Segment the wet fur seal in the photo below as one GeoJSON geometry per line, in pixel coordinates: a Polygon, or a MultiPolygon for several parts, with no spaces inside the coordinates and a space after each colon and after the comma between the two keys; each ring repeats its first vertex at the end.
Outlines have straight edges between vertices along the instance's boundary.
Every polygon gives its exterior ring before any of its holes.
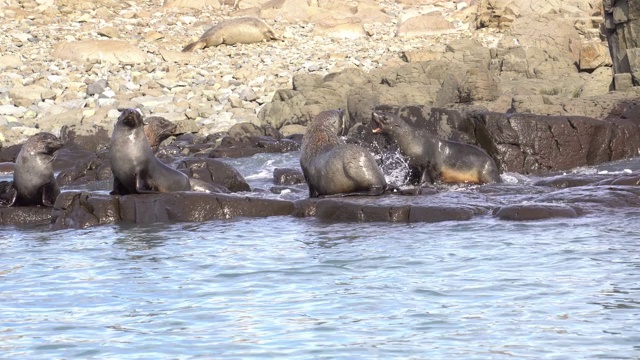
{"type": "Polygon", "coordinates": [[[16,158],[13,176],[13,182],[5,182],[0,186],[2,190],[1,203],[5,206],[53,206],[57,197],[61,193],[55,178],[52,163],[55,158],[55,153],[63,146],[63,142],[57,137],[51,133],[41,132],[31,137],[25,142],[16,158]]]}
{"type": "Polygon", "coordinates": [[[278,40],[270,26],[260,19],[255,17],[240,17],[220,22],[208,30],[196,41],[187,45],[183,48],[182,52],[189,52],[198,49],[202,49],[223,44],[230,45],[239,43],[246,44],[272,40],[278,40]]]}
{"type": "Polygon", "coordinates": [[[143,128],[144,124],[142,116],[136,109],[124,109],[118,119],[111,138],[109,154],[114,180],[113,190],[111,194],[118,195],[181,191],[190,191],[190,181],[187,175],[164,164],[155,156],[147,139],[143,128]]]}
{"type": "Polygon", "coordinates": [[[495,162],[485,151],[474,145],[439,139],[434,135],[424,130],[413,127],[394,113],[378,111],[374,111],[371,118],[376,126],[372,132],[387,134],[396,141],[401,153],[408,158],[409,166],[420,176],[418,184],[433,183],[439,181],[446,183],[469,183],[473,184],[496,183],[501,182],[499,171],[495,162]]]}
{"type": "Polygon", "coordinates": [[[345,125],[345,113],[341,110],[327,110],[316,115],[307,128],[302,140],[300,163],[304,177],[309,187],[309,197],[357,195],[381,195],[387,188],[387,183],[382,172],[371,153],[358,145],[345,143],[338,135],[345,125]]]}

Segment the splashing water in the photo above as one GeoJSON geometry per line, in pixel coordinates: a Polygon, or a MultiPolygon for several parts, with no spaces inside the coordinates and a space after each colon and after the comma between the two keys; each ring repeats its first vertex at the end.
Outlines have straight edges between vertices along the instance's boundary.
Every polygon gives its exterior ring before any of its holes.
{"type": "Polygon", "coordinates": [[[385,179],[388,183],[393,184],[398,186],[405,185],[408,179],[410,171],[408,163],[397,148],[387,150],[383,150],[377,143],[372,143],[371,146],[373,149],[374,157],[380,166],[385,176],[385,179]]]}

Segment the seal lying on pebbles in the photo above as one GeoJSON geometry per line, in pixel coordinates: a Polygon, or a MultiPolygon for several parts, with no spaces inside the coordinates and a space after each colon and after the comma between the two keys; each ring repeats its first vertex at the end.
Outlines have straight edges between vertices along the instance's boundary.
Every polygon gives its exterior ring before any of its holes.
{"type": "Polygon", "coordinates": [[[37,205],[52,206],[60,192],[60,190],[55,178],[52,163],[55,157],[55,152],[63,146],[63,142],[53,134],[43,132],[32,136],[25,142],[16,159],[13,176],[13,182],[4,182],[0,187],[2,191],[0,202],[5,206],[32,206],[37,205]]]}
{"type": "Polygon", "coordinates": [[[185,174],[166,165],[156,158],[150,146],[143,129],[144,122],[140,113],[134,109],[124,109],[118,119],[110,143],[109,155],[114,179],[114,184],[112,194],[123,195],[127,194],[182,191],[190,190],[190,180],[185,174]]]}
{"type": "Polygon", "coordinates": [[[345,121],[344,110],[329,110],[317,114],[309,125],[302,140],[300,164],[306,181],[309,187],[309,197],[314,197],[332,195],[342,196],[347,195],[381,195],[387,188],[386,181],[372,154],[360,146],[345,143],[337,134],[343,129],[345,121]]]}
{"type": "Polygon", "coordinates": [[[272,29],[263,20],[253,17],[240,17],[220,22],[208,30],[196,41],[184,47],[182,52],[189,52],[198,49],[221,45],[222,44],[231,45],[239,43],[247,44],[278,39],[272,29]]]}
{"type": "Polygon", "coordinates": [[[445,183],[473,183],[477,184],[501,182],[499,171],[495,162],[487,153],[477,146],[452,141],[442,140],[428,132],[411,126],[394,113],[373,111],[372,119],[377,126],[373,131],[377,133],[385,133],[397,142],[401,153],[408,158],[410,166],[420,174],[420,185],[430,182],[441,181],[445,183]]]}

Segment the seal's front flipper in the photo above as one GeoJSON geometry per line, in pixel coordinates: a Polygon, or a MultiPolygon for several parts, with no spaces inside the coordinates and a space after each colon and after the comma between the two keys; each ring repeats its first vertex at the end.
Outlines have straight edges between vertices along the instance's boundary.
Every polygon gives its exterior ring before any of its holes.
{"type": "Polygon", "coordinates": [[[113,190],[110,193],[110,195],[125,195],[129,193],[129,192],[125,186],[114,176],[113,186],[113,190]]]}
{"type": "Polygon", "coordinates": [[[49,207],[53,207],[55,203],[55,201],[60,192],[59,189],[55,183],[56,182],[50,182],[50,183],[43,186],[42,189],[42,205],[45,206],[49,207]]]}

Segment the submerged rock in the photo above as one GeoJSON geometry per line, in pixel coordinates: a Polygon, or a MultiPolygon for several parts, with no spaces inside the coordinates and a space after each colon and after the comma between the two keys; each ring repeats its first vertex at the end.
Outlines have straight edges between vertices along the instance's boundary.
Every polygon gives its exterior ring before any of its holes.
{"type": "Polygon", "coordinates": [[[513,220],[517,221],[528,220],[539,220],[553,218],[573,218],[579,216],[580,210],[576,211],[576,209],[570,206],[561,204],[550,204],[530,203],[528,204],[517,204],[500,207],[494,210],[493,215],[498,218],[504,220],[513,220]]]}

